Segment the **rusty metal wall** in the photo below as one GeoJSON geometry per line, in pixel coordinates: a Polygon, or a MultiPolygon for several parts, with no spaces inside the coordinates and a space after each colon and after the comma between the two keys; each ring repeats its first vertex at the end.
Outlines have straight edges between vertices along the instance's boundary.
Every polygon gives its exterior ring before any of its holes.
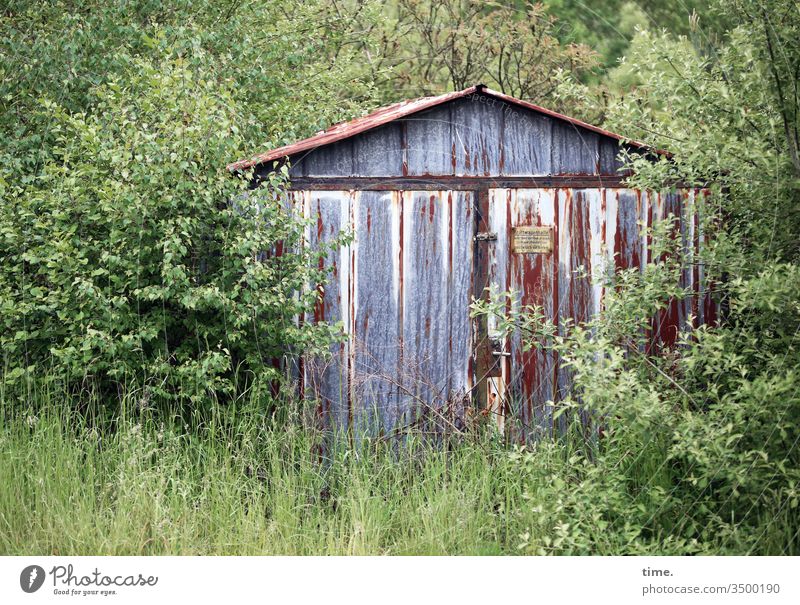
{"type": "Polygon", "coordinates": [[[460,191],[324,191],[293,192],[295,203],[302,206],[305,216],[313,220],[306,239],[312,246],[345,232],[353,232],[354,241],[327,260],[331,279],[311,320],[343,323],[349,335],[348,342],[333,346],[331,359],[312,359],[305,364],[304,385],[307,394],[320,400],[321,411],[339,427],[392,429],[412,422],[416,414],[427,407],[438,409],[455,400],[461,400],[471,388],[470,362],[471,354],[469,307],[471,291],[473,240],[473,193],[460,191]]]}
{"type": "MultiPolygon", "coordinates": [[[[306,394],[319,400],[322,414],[337,427],[387,431],[410,424],[423,410],[468,405],[472,387],[480,380],[474,369],[475,342],[469,307],[475,287],[475,245],[477,193],[472,191],[294,191],[294,201],[312,221],[306,238],[311,246],[351,231],[355,240],[327,259],[332,276],[310,321],[342,322],[349,336],[346,342],[334,345],[330,360],[307,360],[303,377],[306,394]]],[[[652,320],[652,352],[675,343],[677,332],[693,317],[694,325],[715,321],[715,309],[701,265],[691,261],[703,242],[694,201],[699,192],[687,190],[666,195],[618,188],[493,188],[488,190],[488,216],[481,221],[498,239],[480,244],[488,246],[488,283],[499,291],[515,290],[522,305],[541,305],[548,317],[558,321],[563,333],[563,318],[584,322],[603,307],[603,286],[591,278],[596,271],[644,267],[652,258],[645,226],[651,227],[671,213],[680,218],[680,238],[689,259],[680,284],[696,295],[670,305],[652,320]],[[553,226],[553,251],[548,254],[520,254],[512,252],[512,229],[521,226],[553,226]]],[[[570,377],[552,353],[535,349],[525,352],[517,334],[502,346],[512,354],[501,362],[511,414],[532,434],[552,427],[547,401],[558,401],[569,387],[570,377]]],[[[489,336],[497,326],[488,324],[489,336]]]]}
{"type": "MultiPolygon", "coordinates": [[[[535,189],[490,189],[490,229],[499,235],[490,258],[490,281],[500,291],[513,290],[518,293],[517,304],[542,306],[547,317],[558,322],[560,333],[564,333],[564,317],[578,322],[585,321],[602,309],[604,291],[601,280],[593,280],[593,275],[618,269],[643,268],[652,258],[646,229],[671,214],[679,218],[681,242],[688,261],[681,275],[681,287],[695,294],[681,301],[674,301],[652,320],[649,354],[662,347],[675,345],[679,329],[687,330],[690,315],[694,326],[716,321],[716,307],[700,263],[693,262],[695,253],[703,244],[703,235],[699,232],[695,198],[706,193],[689,190],[666,194],[614,188],[575,189],[563,188],[539,188],[535,189]],[[519,226],[553,226],[554,245],[552,254],[515,254],[511,252],[512,230],[519,226]]],[[[551,351],[523,350],[517,334],[505,345],[511,353],[503,368],[511,414],[532,433],[553,427],[547,401],[558,401],[570,387],[570,375],[551,351]]]]}
{"type": "Polygon", "coordinates": [[[581,174],[617,176],[621,165],[617,156],[623,145],[617,140],[541,113],[516,106],[491,96],[476,94],[400,119],[367,132],[293,156],[290,174],[294,177],[509,176],[581,174]]]}

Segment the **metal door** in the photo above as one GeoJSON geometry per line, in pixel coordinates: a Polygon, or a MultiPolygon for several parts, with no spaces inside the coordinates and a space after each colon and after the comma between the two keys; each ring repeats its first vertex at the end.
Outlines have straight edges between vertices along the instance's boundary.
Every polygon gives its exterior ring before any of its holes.
{"type": "Polygon", "coordinates": [[[349,427],[359,431],[398,431],[424,418],[426,414],[436,417],[445,411],[456,418],[466,404],[471,387],[472,334],[469,313],[473,267],[474,204],[472,191],[307,191],[301,193],[306,217],[312,220],[306,237],[311,246],[344,232],[352,232],[354,241],[326,259],[331,274],[316,313],[309,321],[343,322],[348,339],[333,346],[331,359],[308,360],[303,377],[307,396],[319,400],[321,414],[341,429],[349,427]]]}

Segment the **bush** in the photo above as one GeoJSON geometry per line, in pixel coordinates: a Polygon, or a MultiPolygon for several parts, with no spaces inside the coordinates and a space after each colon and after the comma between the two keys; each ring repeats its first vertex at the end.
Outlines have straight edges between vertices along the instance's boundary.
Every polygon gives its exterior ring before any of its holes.
{"type": "MultiPolygon", "coordinates": [[[[597,549],[616,553],[797,554],[799,545],[800,495],[800,355],[795,342],[800,325],[800,273],[794,263],[765,263],[761,272],[750,278],[735,278],[724,284],[729,308],[724,326],[683,326],[677,346],[653,356],[645,355],[649,319],[671,299],[691,295],[679,289],[680,268],[685,261],[664,229],[668,221],[650,232],[654,246],[664,241],[668,252],[643,270],[621,270],[605,281],[604,312],[585,324],[573,325],[561,319],[561,328],[539,308],[515,306],[516,296],[511,292],[474,305],[475,313],[496,315],[498,325],[508,332],[517,330],[525,346],[546,348],[572,373],[572,390],[559,401],[546,402],[566,429],[557,448],[569,462],[552,473],[548,481],[532,485],[527,499],[540,511],[544,526],[534,527],[525,542],[527,551],[542,552],[536,532],[558,542],[559,552],[585,553],[597,549]]],[[[540,469],[543,461],[536,458],[550,446],[538,444],[534,452],[522,455],[526,464],[540,469]]]]}
{"type": "Polygon", "coordinates": [[[124,79],[113,78],[90,91],[92,112],[72,114],[50,101],[41,105],[58,140],[52,156],[31,183],[12,196],[0,218],[0,342],[7,380],[46,370],[49,377],[73,383],[89,379],[107,390],[126,384],[128,388],[146,386],[147,396],[188,397],[197,402],[205,395],[232,394],[237,378],[276,380],[278,359],[328,342],[333,329],[296,322],[315,302],[317,292],[304,286],[321,281],[316,254],[302,247],[304,225],[285,201],[280,175],[263,185],[258,194],[246,194],[246,181],[234,178],[224,169],[227,162],[241,154],[242,141],[234,122],[234,103],[225,85],[206,79],[201,69],[178,58],[154,62],[130,57],[131,71],[124,79]]]}

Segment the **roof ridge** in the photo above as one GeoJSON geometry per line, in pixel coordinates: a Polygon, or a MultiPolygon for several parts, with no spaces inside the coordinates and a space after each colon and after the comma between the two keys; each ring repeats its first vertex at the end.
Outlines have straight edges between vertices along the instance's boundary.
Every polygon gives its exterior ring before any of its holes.
{"type": "Polygon", "coordinates": [[[366,114],[347,121],[339,122],[306,138],[230,164],[226,167],[232,172],[244,170],[268,162],[343,140],[394,121],[456,99],[465,97],[478,92],[568,123],[643,149],[647,149],[662,155],[671,155],[666,151],[655,149],[646,144],[603,129],[588,123],[491,89],[480,83],[462,90],[431,96],[425,96],[402,101],[378,108],[366,114]]]}

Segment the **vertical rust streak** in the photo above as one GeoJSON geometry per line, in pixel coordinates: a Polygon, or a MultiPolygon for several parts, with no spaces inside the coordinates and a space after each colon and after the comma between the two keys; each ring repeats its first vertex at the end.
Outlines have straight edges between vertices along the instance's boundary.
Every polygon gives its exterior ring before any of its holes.
{"type": "MultiPolygon", "coordinates": [[[[475,352],[471,350],[468,356],[467,367],[467,382],[471,393],[477,388],[475,378],[477,371],[475,364],[475,352]]],[[[475,203],[472,192],[464,194],[464,202],[467,204],[466,209],[466,221],[472,221],[472,234],[474,238],[478,230],[477,221],[472,219],[473,215],[472,210],[475,203]]],[[[469,287],[468,292],[474,294],[476,281],[475,276],[477,263],[477,259],[475,255],[475,247],[473,244],[472,253],[470,256],[469,287]]],[[[472,332],[471,336],[472,338],[471,343],[473,346],[477,344],[477,337],[476,320],[473,318],[470,323],[472,332]]]]}
{"type": "Polygon", "coordinates": [[[452,282],[453,262],[453,232],[454,212],[455,212],[453,200],[452,191],[448,191],[448,206],[449,210],[448,221],[448,270],[449,268],[448,280],[452,282]]]}
{"type": "MultiPolygon", "coordinates": [[[[348,325],[350,333],[347,366],[347,372],[348,384],[347,391],[348,425],[353,437],[353,421],[354,417],[353,408],[353,391],[355,384],[355,340],[357,332],[355,313],[355,298],[357,282],[357,278],[355,272],[355,264],[356,246],[350,245],[350,265],[348,291],[349,318],[348,325]]],[[[351,197],[349,205],[349,226],[348,231],[352,232],[355,228],[355,197],[358,192],[350,192],[351,197]]]]}
{"type": "Polygon", "coordinates": [[[396,197],[398,208],[399,238],[398,255],[398,298],[397,302],[398,322],[398,342],[399,346],[398,363],[398,376],[402,376],[403,369],[405,361],[404,342],[404,312],[405,308],[404,299],[405,295],[404,288],[404,193],[401,191],[395,191],[392,195],[396,197]]]}
{"type": "MultiPolygon", "coordinates": [[[[453,301],[454,284],[453,279],[453,228],[455,208],[453,201],[453,192],[448,190],[447,195],[448,222],[447,243],[447,281],[446,285],[447,291],[446,300],[453,301]]],[[[453,362],[453,329],[454,327],[452,319],[447,322],[448,338],[448,351],[447,355],[448,361],[448,373],[450,373],[455,364],[453,362]]],[[[448,376],[448,391],[451,390],[453,375],[448,376]]]]}
{"type": "MultiPolygon", "coordinates": [[[[505,260],[505,267],[500,266],[496,268],[498,275],[502,270],[504,274],[503,290],[510,291],[514,286],[513,280],[516,255],[511,253],[512,231],[512,202],[514,194],[519,195],[519,192],[508,188],[505,192],[505,206],[502,210],[505,215],[505,234],[498,233],[498,240],[504,243],[505,249],[498,256],[505,260]]],[[[520,346],[514,346],[514,340],[516,336],[509,335],[504,344],[504,350],[511,352],[511,356],[505,358],[506,382],[507,393],[513,394],[518,392],[521,397],[525,395],[521,388],[517,391],[518,387],[517,377],[513,373],[514,366],[524,367],[520,346]]],[[[512,309],[512,299],[507,296],[505,310],[506,316],[510,316],[512,309]]],[[[523,400],[522,409],[526,408],[527,404],[523,400]]],[[[522,420],[527,423],[527,418],[522,420]]],[[[511,406],[506,403],[507,408],[511,406]]],[[[492,226],[497,229],[497,225],[492,226]]]]}
{"type": "MultiPolygon", "coordinates": [[[[305,355],[300,355],[298,359],[298,393],[301,401],[305,400],[305,355]]],[[[301,214],[304,219],[307,215],[306,196],[300,192],[299,197],[302,204],[301,214]]],[[[300,241],[300,246],[303,253],[310,244],[307,240],[305,228],[303,230],[303,235],[300,241]]],[[[298,313],[298,324],[301,329],[305,326],[305,313],[298,313]]],[[[292,201],[293,205],[297,206],[297,200],[298,194],[294,193],[289,193],[290,197],[292,201]]]]}
{"type": "MultiPolygon", "coordinates": [[[[604,249],[608,247],[608,243],[606,240],[607,214],[607,188],[601,188],[601,216],[602,218],[600,230],[600,252],[603,256],[605,252],[604,249]]],[[[600,297],[597,303],[597,311],[600,312],[603,308],[603,301],[605,297],[605,279],[600,283],[603,283],[600,290],[600,297]]],[[[600,263],[606,263],[602,259],[600,263]]]]}
{"type": "MultiPolygon", "coordinates": [[[[326,313],[324,294],[324,287],[322,283],[316,284],[317,294],[317,298],[314,311],[314,317],[315,323],[325,322],[325,311],[326,313]]],[[[317,200],[317,236],[316,245],[319,246],[324,232],[324,224],[322,218],[321,203],[319,197],[317,200]]],[[[321,255],[318,259],[318,269],[321,274],[324,270],[324,259],[321,255]]]]}
{"type": "MultiPolygon", "coordinates": [[[[559,202],[560,189],[553,189],[553,195],[554,217],[554,227],[552,261],[553,265],[552,276],[552,307],[554,316],[552,319],[558,327],[560,321],[558,316],[560,279],[559,268],[560,240],[561,220],[559,202]]],[[[559,398],[558,378],[559,374],[559,361],[557,352],[552,351],[552,394],[554,402],[558,402],[559,398]]],[[[555,429],[554,424],[549,428],[555,429]]]]}

